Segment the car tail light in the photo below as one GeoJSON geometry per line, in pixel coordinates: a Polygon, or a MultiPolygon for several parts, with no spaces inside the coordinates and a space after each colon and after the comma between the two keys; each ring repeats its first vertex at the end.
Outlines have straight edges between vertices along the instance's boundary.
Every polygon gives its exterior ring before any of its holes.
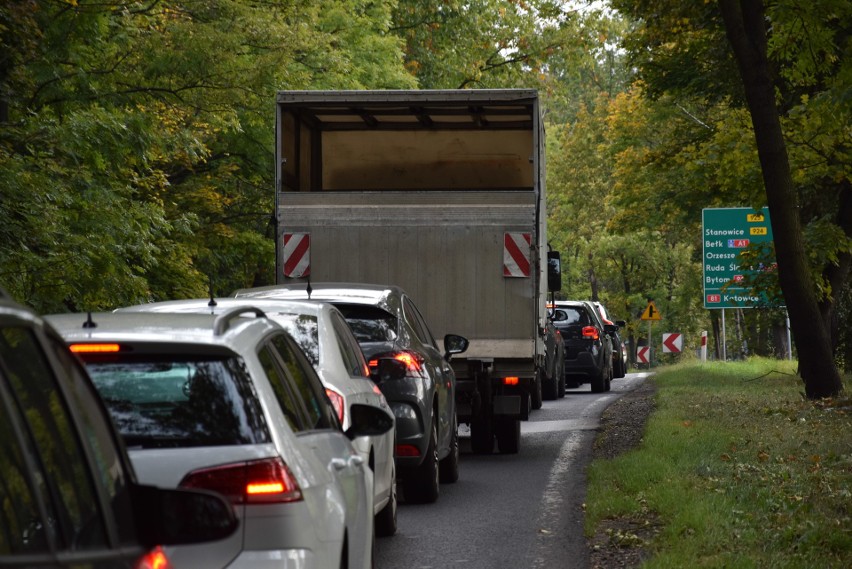
{"type": "Polygon", "coordinates": [[[345,404],[343,396],[339,393],[335,391],[330,388],[326,388],[326,392],[337,414],[339,420],[343,425],[345,414],[345,404]]]}
{"type": "Polygon", "coordinates": [[[599,331],[595,326],[587,326],[582,329],[582,334],[584,338],[588,338],[594,340],[598,340],[600,336],[599,331]]]}
{"type": "Polygon", "coordinates": [[[503,380],[503,384],[509,386],[515,386],[519,384],[519,377],[515,376],[510,376],[508,377],[504,377],[503,380]]]}
{"type": "Polygon", "coordinates": [[[136,562],[133,569],[172,569],[173,567],[161,547],[157,546],[146,554],[136,562]]]}
{"type": "Polygon", "coordinates": [[[196,470],[186,475],[180,484],[181,487],[206,489],[220,493],[236,504],[281,503],[300,501],[302,497],[300,488],[294,476],[281,458],[275,458],[236,463],[196,470]]]}
{"type": "Polygon", "coordinates": [[[416,457],[420,456],[420,451],[416,446],[408,444],[400,444],[396,445],[395,452],[396,456],[405,457],[416,457]]]}
{"type": "Polygon", "coordinates": [[[378,368],[379,360],[383,358],[393,358],[404,363],[409,373],[414,373],[419,375],[422,369],[423,357],[419,354],[409,351],[400,351],[378,355],[370,359],[368,365],[371,370],[374,370],[378,368]]]}

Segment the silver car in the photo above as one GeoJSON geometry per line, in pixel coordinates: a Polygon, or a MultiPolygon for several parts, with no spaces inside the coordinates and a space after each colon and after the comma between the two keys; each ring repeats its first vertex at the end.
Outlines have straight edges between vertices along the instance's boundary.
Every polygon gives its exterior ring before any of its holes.
{"type": "MultiPolygon", "coordinates": [[[[241,522],[241,531],[226,540],[203,546],[180,546],[166,551],[176,567],[237,569],[371,567],[373,545],[372,473],[343,431],[316,372],[288,333],[261,312],[239,308],[218,314],[98,313],[88,316],[66,314],[47,317],[72,348],[83,359],[122,436],[140,480],[165,487],[183,487],[211,489],[229,497],[241,522]]],[[[365,405],[354,407],[348,438],[392,430],[393,419],[379,408],[365,405]]]]}
{"type": "Polygon", "coordinates": [[[352,329],[372,369],[376,369],[376,381],[390,404],[396,419],[396,442],[395,461],[404,499],[413,503],[432,503],[439,498],[439,482],[454,483],[459,477],[459,456],[458,425],[455,403],[456,378],[449,361],[453,354],[464,352],[468,346],[467,338],[453,334],[446,334],[442,351],[412,299],[399,286],[343,283],[312,283],[309,289],[302,285],[277,285],[236,291],[235,296],[244,300],[266,299],[287,300],[307,299],[331,303],[339,309],[352,329]],[[405,363],[405,375],[388,377],[378,370],[393,361],[405,363]]]}
{"type": "MultiPolygon", "coordinates": [[[[115,312],[161,312],[218,314],[236,307],[249,305],[260,309],[269,317],[287,330],[308,358],[319,376],[345,430],[351,426],[352,405],[364,404],[377,406],[391,413],[387,400],[370,376],[370,372],[357,340],[339,310],[327,303],[257,299],[220,298],[165,301],[120,308],[115,312]]],[[[396,475],[394,460],[394,430],[383,433],[354,439],[352,443],[374,472],[374,507],[376,536],[392,536],[397,530],[397,508],[396,475]]]]}

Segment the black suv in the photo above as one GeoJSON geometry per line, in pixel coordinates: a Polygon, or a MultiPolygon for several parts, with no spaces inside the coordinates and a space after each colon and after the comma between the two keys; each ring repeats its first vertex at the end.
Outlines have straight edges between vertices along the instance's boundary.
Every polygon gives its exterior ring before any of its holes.
{"type": "Polygon", "coordinates": [[[218,494],[197,490],[162,489],[138,484],[123,446],[100,399],[81,363],[73,356],[53,328],[33,312],[15,303],[0,289],[0,485],[0,566],[9,567],[128,569],[168,568],[172,567],[161,546],[222,539],[236,532],[238,523],[230,505],[218,494]]]}
{"type": "Polygon", "coordinates": [[[611,336],[617,331],[617,326],[603,323],[596,309],[591,303],[584,301],[557,301],[552,311],[552,319],[556,327],[562,334],[565,350],[565,371],[567,384],[574,387],[586,382],[590,382],[592,391],[597,393],[609,391],[613,376],[613,348],[611,336]]]}

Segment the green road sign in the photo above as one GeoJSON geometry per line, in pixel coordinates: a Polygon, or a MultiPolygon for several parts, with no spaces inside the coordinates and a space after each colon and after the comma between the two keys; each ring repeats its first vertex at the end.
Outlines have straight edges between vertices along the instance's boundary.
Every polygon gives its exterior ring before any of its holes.
{"type": "Polygon", "coordinates": [[[773,239],[768,207],[757,210],[750,208],[707,208],[702,210],[704,307],[708,309],[723,308],[752,308],[756,306],[768,306],[768,301],[764,294],[755,294],[742,282],[747,275],[764,269],[764,267],[744,267],[739,253],[756,244],[772,242],[773,239]]]}

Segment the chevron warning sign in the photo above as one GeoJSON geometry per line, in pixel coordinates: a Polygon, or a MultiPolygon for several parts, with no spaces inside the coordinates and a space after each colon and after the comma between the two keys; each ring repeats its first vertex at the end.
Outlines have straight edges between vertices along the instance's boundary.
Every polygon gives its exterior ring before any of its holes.
{"type": "Polygon", "coordinates": [[[283,273],[286,278],[298,278],[310,276],[310,233],[284,233],[283,238],[283,273]]]}
{"type": "Polygon", "coordinates": [[[507,231],[504,235],[503,266],[503,273],[504,277],[530,277],[530,269],[531,233],[519,232],[515,233],[507,231]]]}
{"type": "Polygon", "coordinates": [[[683,336],[679,333],[664,333],[662,343],[664,353],[678,353],[682,352],[683,342],[683,336]]]}

